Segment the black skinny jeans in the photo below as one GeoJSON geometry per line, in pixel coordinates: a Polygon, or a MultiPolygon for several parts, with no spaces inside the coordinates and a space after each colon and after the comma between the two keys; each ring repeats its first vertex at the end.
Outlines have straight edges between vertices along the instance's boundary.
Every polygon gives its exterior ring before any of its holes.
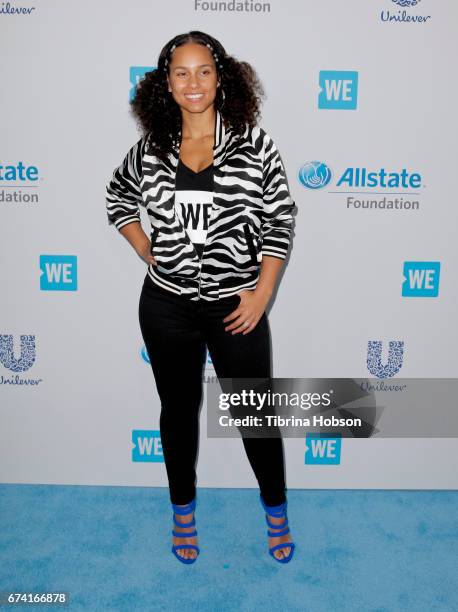
{"type": "MultiPolygon", "coordinates": [[[[141,331],[149,357],[161,403],[160,424],[161,439],[169,485],[171,502],[175,504],[187,504],[194,499],[196,492],[196,462],[198,445],[199,413],[203,390],[202,376],[207,345],[218,378],[260,378],[271,377],[269,327],[265,312],[254,329],[246,335],[223,330],[229,323],[223,323],[223,319],[236,308],[241,299],[237,295],[210,301],[203,300],[193,301],[184,295],[174,294],[158,286],[147,277],[142,288],[139,305],[139,318],[141,331]]],[[[259,485],[262,498],[267,506],[276,506],[286,501],[284,470],[283,445],[281,437],[273,438],[242,438],[246,453],[259,485]]]]}

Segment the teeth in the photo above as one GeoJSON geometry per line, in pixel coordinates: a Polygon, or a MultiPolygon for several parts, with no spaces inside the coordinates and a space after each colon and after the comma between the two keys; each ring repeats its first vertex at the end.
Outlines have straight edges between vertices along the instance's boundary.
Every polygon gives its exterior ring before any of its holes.
{"type": "Polygon", "coordinates": [[[203,94],[185,94],[185,97],[192,98],[190,99],[195,99],[199,98],[203,96],[203,94]]]}

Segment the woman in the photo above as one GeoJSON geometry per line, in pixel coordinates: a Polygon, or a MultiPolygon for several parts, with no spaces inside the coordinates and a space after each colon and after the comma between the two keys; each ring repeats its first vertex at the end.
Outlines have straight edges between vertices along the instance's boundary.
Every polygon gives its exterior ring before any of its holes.
{"type": "MultiPolygon", "coordinates": [[[[175,37],[162,48],[156,69],[146,74],[139,84],[131,105],[144,133],[115,170],[107,189],[107,208],[109,223],[114,224],[148,266],[139,304],[139,320],[161,403],[160,430],[174,516],[172,553],[183,563],[193,563],[199,554],[194,521],[198,417],[202,394],[202,373],[207,345],[218,377],[271,377],[269,327],[265,311],[289,246],[294,204],[289,193],[285,173],[277,148],[266,132],[256,124],[262,89],[251,66],[228,55],[218,41],[203,32],[193,31],[175,37]],[[146,207],[152,227],[151,239],[144,232],[140,223],[139,204],[146,207]]],[[[260,498],[269,528],[269,551],[275,560],[285,563],[291,559],[294,548],[287,523],[282,438],[242,438],[245,450],[260,487],[260,498]]]]}

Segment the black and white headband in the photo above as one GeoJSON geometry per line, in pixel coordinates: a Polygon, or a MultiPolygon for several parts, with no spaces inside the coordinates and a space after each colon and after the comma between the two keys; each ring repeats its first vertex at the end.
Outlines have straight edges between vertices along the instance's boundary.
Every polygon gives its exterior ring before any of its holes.
{"type": "MultiPolygon", "coordinates": [[[[218,69],[222,70],[222,66],[220,58],[216,52],[215,52],[213,47],[210,43],[206,43],[206,46],[209,48],[213,55],[216,66],[217,65],[218,69]]],[[[170,48],[169,53],[170,58],[172,54],[177,45],[175,44],[170,48]]],[[[164,70],[167,70],[168,63],[169,63],[167,58],[166,56],[164,66],[164,70]]]]}

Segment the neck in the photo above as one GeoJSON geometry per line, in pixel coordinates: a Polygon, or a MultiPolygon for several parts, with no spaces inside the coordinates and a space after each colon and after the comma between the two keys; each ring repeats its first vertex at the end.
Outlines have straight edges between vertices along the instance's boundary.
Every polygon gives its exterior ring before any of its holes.
{"type": "Polygon", "coordinates": [[[191,113],[182,109],[182,138],[185,139],[197,140],[214,135],[216,115],[215,106],[211,106],[202,113],[191,113]]]}

